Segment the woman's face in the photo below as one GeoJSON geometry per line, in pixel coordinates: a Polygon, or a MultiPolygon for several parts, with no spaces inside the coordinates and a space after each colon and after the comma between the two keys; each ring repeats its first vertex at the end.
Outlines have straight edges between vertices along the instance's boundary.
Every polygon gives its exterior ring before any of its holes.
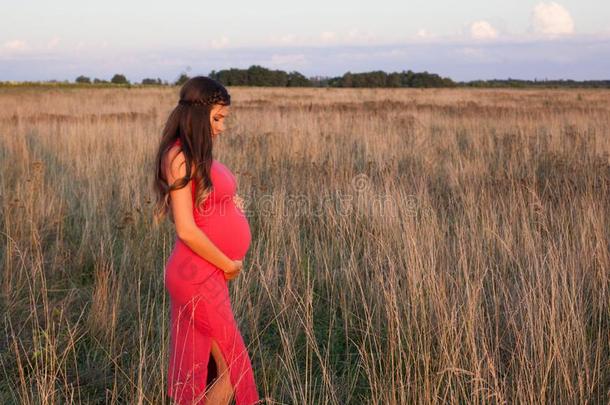
{"type": "Polygon", "coordinates": [[[210,117],[212,132],[212,136],[215,137],[224,131],[224,120],[229,113],[229,106],[219,105],[221,104],[215,104],[212,108],[210,113],[210,117]]]}

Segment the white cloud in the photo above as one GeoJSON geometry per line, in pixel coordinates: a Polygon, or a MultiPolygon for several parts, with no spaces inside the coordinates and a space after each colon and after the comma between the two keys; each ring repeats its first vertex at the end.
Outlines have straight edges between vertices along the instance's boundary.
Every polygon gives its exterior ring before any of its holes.
{"type": "Polygon", "coordinates": [[[345,32],[325,31],[312,35],[300,35],[288,34],[277,36],[272,36],[268,37],[268,45],[274,45],[304,46],[333,45],[361,45],[367,43],[371,44],[378,40],[377,36],[371,32],[354,29],[345,32]]]}
{"type": "Polygon", "coordinates": [[[320,43],[325,44],[356,44],[369,43],[374,41],[378,38],[373,33],[366,31],[362,31],[358,29],[352,29],[347,32],[341,33],[330,31],[326,31],[321,33],[318,38],[306,39],[302,42],[314,44],[320,43]]]}
{"type": "Polygon", "coordinates": [[[566,8],[555,2],[541,2],[534,7],[531,16],[531,25],[530,29],[537,34],[549,35],[574,34],[574,22],[572,16],[566,8]]]}
{"type": "Polygon", "coordinates": [[[320,39],[324,42],[331,42],[335,40],[336,40],[337,36],[336,32],[326,31],[320,34],[320,39]]]}
{"type": "Polygon", "coordinates": [[[272,45],[278,45],[282,46],[289,45],[300,45],[304,44],[304,38],[291,33],[287,33],[289,34],[277,35],[269,36],[267,39],[267,44],[272,45]]]}
{"type": "Polygon", "coordinates": [[[364,32],[360,30],[356,29],[351,29],[345,37],[345,42],[354,42],[354,41],[359,43],[364,42],[372,42],[377,39],[376,35],[370,32],[364,32]]]}
{"type": "Polygon", "coordinates": [[[56,48],[60,41],[60,38],[57,36],[52,37],[47,44],[47,49],[52,49],[56,48]]]}
{"type": "Polygon", "coordinates": [[[296,35],[292,34],[286,34],[288,35],[284,35],[278,38],[278,41],[283,44],[292,44],[296,43],[300,41],[300,39],[298,39],[296,35]]]}
{"type": "Polygon", "coordinates": [[[11,40],[5,42],[2,47],[4,50],[13,51],[20,51],[25,50],[29,47],[28,46],[26,42],[22,40],[11,40]]]}
{"type": "Polygon", "coordinates": [[[498,37],[498,31],[487,21],[482,20],[478,21],[472,23],[470,27],[470,34],[473,39],[481,40],[494,39],[498,37]]]}
{"type": "Polygon", "coordinates": [[[405,37],[399,42],[408,43],[434,43],[440,41],[447,40],[451,40],[455,38],[452,36],[443,36],[436,33],[430,31],[424,28],[420,28],[415,34],[412,34],[405,37]]]}
{"type": "Polygon", "coordinates": [[[427,38],[431,36],[431,34],[426,30],[422,28],[423,29],[419,29],[415,35],[418,38],[427,38]]]}
{"type": "Polygon", "coordinates": [[[222,38],[212,40],[211,43],[212,48],[217,49],[219,49],[226,48],[229,43],[229,39],[225,36],[220,37],[222,38]]]}

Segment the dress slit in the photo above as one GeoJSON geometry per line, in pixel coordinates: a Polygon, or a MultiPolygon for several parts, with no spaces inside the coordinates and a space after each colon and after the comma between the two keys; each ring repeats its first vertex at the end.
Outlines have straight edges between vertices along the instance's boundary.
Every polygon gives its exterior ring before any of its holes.
{"type": "MultiPolygon", "coordinates": [[[[254,382],[254,377],[248,352],[233,315],[229,300],[219,293],[220,299],[213,299],[209,296],[186,305],[172,304],[172,348],[179,348],[180,352],[171,354],[174,363],[170,365],[170,379],[173,383],[167,392],[180,404],[205,404],[205,394],[212,380],[209,374],[210,362],[214,362],[214,367],[218,368],[211,353],[211,341],[215,340],[227,366],[235,403],[239,405],[256,403],[259,398],[254,382]],[[213,319],[213,327],[210,326],[210,319],[213,319]]],[[[204,283],[211,291],[209,283],[204,283]]],[[[225,292],[228,298],[228,289],[225,292]]],[[[214,377],[218,377],[217,371],[214,377]]]]}

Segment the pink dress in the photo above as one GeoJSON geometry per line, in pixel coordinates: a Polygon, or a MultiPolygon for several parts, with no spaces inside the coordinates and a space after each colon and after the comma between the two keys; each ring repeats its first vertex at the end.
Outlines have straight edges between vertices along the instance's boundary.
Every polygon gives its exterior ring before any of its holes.
{"type": "MultiPolygon", "coordinates": [[[[205,404],[204,392],[209,381],[208,364],[211,358],[211,338],[216,341],[230,370],[229,377],[234,390],[235,405],[248,405],[260,401],[249,355],[233,315],[227,282],[222,270],[201,257],[176,236],[174,248],[165,266],[165,285],[170,297],[170,340],[168,374],[168,395],[180,404],[205,404]]],[[[226,166],[214,159],[211,169],[213,189],[198,211],[194,206],[193,213],[196,224],[209,237],[212,242],[230,258],[236,260],[242,260],[250,246],[251,236],[248,221],[244,214],[233,202],[237,184],[234,176],[226,166]]],[[[193,179],[191,190],[195,207],[195,183],[193,179]]]]}

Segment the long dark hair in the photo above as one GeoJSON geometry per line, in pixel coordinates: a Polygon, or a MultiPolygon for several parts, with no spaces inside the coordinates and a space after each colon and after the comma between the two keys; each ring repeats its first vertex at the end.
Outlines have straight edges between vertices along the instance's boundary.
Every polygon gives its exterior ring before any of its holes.
{"type": "Polygon", "coordinates": [[[213,186],[210,175],[213,156],[212,128],[210,122],[210,112],[215,104],[230,105],[230,95],[223,85],[213,79],[203,76],[196,76],[184,83],[180,91],[180,98],[177,105],[170,114],[163,130],[156,157],[156,172],[154,178],[154,193],[156,198],[154,210],[154,221],[158,224],[170,211],[170,218],[173,222],[170,208],[170,191],[186,186],[192,178],[195,183],[195,207],[200,207],[213,186]],[[169,185],[162,166],[164,156],[177,139],[180,139],[180,148],[184,155],[186,163],[186,176],[169,185]],[[194,167],[194,173],[190,172],[194,167]]]}

